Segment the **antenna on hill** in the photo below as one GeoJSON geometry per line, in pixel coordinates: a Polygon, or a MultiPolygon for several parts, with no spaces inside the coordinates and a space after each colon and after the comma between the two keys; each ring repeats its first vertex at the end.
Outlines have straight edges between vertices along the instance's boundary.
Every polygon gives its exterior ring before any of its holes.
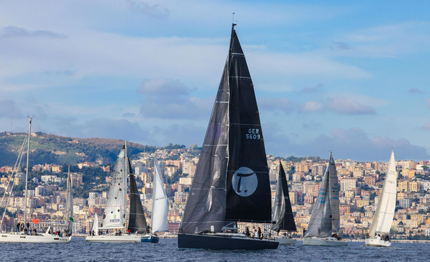
{"type": "Polygon", "coordinates": [[[234,24],[234,18],[235,12],[233,12],[232,15],[232,24],[234,24]]]}

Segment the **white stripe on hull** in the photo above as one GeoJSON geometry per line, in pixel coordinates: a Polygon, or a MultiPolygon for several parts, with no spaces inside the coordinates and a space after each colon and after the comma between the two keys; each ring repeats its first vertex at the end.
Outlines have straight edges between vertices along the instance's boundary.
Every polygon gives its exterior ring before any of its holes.
{"type": "Polygon", "coordinates": [[[347,246],[348,244],[349,243],[345,241],[341,241],[331,237],[327,238],[318,238],[314,237],[312,238],[304,238],[303,241],[303,245],[318,246],[347,246]]]}
{"type": "Polygon", "coordinates": [[[2,233],[4,234],[0,234],[0,243],[35,243],[53,244],[62,243],[66,244],[70,242],[71,241],[71,237],[60,237],[56,235],[41,233],[43,234],[33,235],[28,235],[12,233],[2,233]]]}

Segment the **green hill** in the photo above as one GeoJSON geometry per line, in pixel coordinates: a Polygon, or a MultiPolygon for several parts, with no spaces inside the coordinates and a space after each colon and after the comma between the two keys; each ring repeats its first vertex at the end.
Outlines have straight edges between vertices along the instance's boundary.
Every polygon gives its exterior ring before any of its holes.
{"type": "MultiPolygon", "coordinates": [[[[73,165],[82,162],[98,162],[101,164],[112,164],[116,159],[120,149],[124,142],[123,140],[95,138],[81,138],[63,137],[39,132],[32,134],[30,146],[31,151],[30,156],[30,165],[43,164],[47,163],[60,165],[67,164],[73,165]]],[[[0,166],[13,166],[16,160],[20,149],[25,137],[26,133],[10,133],[4,132],[0,134],[0,166]]],[[[131,159],[136,155],[142,152],[154,152],[157,148],[153,146],[147,146],[135,143],[127,142],[128,153],[131,159]]]]}

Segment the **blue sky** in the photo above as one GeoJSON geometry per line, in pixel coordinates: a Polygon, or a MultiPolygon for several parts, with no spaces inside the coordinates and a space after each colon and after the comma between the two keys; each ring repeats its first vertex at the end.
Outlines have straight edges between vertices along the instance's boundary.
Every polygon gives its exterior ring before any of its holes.
{"type": "Polygon", "coordinates": [[[11,131],[11,108],[13,112],[12,132],[25,131],[27,124],[26,115],[34,116],[33,130],[66,136],[113,138],[160,146],[172,143],[201,145],[227,54],[233,11],[239,38],[246,56],[255,87],[267,152],[279,156],[320,156],[327,159],[329,149],[336,158],[364,161],[388,161],[390,149],[394,146],[397,159],[430,160],[430,20],[428,16],[430,5],[427,1],[331,1],[327,4],[317,1],[142,1],[135,0],[52,1],[38,1],[1,1],[0,18],[0,131],[11,131]]]}

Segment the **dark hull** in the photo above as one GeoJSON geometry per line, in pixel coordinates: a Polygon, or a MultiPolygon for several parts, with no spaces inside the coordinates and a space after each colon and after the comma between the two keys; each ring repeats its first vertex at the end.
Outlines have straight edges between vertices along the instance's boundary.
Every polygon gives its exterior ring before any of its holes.
{"type": "Polygon", "coordinates": [[[159,238],[156,236],[150,235],[152,236],[146,236],[142,237],[141,242],[157,243],[159,242],[159,238]]]}
{"type": "Polygon", "coordinates": [[[226,250],[235,250],[239,249],[248,250],[275,249],[278,247],[279,243],[275,241],[262,240],[249,238],[244,238],[210,235],[205,234],[200,235],[196,234],[178,234],[178,248],[189,249],[210,249],[217,250],[221,249],[226,250]]]}

